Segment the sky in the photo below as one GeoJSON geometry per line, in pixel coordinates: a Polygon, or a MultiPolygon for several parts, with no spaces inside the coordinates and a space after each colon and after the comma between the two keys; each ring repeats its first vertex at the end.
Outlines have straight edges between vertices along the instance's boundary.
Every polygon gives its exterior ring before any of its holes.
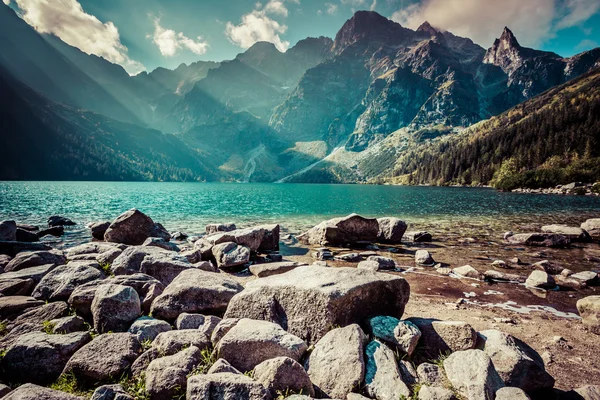
{"type": "Polygon", "coordinates": [[[270,41],[283,52],[305,37],[327,36],[333,38],[342,25],[358,10],[373,10],[407,27],[415,29],[425,20],[435,27],[468,37],[485,48],[489,47],[507,25],[522,45],[555,52],[565,57],[600,46],[600,0],[258,0],[2,0],[39,32],[54,34],[67,43],[87,53],[101,56],[114,63],[120,64],[131,74],[153,70],[158,67],[175,68],[182,63],[188,64],[197,60],[216,61],[231,59],[258,41],[270,41]]]}

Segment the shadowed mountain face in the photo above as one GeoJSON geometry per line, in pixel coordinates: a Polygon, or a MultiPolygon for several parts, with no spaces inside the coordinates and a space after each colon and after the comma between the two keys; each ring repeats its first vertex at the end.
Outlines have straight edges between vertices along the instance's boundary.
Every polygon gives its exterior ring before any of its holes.
{"type": "MultiPolygon", "coordinates": [[[[569,57],[522,47],[507,27],[488,51],[469,40],[435,28],[426,21],[414,32],[374,12],[360,11],[345,23],[333,40],[321,37],[302,40],[283,54],[272,43],[259,42],[231,61],[184,64],[173,70],[162,68],[130,77],[121,67],[67,45],[54,36],[40,35],[23,21],[8,7],[0,6],[0,39],[4,50],[0,56],[3,74],[38,92],[56,109],[62,103],[71,114],[67,120],[74,129],[86,130],[73,115],[89,115],[122,132],[161,132],[175,134],[178,139],[171,149],[178,149],[204,167],[193,173],[195,179],[229,179],[257,181],[291,180],[296,181],[360,181],[381,173],[381,157],[374,159],[369,155],[384,145],[388,164],[409,146],[458,131],[498,114],[553,87],[587,72],[600,64],[600,48],[569,57]],[[392,134],[403,131],[401,140],[392,134]],[[120,126],[118,121],[134,124],[120,126]]],[[[134,179],[157,179],[147,174],[137,174],[134,179]]],[[[12,176],[21,177],[16,168],[12,176]]],[[[109,147],[117,144],[104,141],[109,147]]]]}

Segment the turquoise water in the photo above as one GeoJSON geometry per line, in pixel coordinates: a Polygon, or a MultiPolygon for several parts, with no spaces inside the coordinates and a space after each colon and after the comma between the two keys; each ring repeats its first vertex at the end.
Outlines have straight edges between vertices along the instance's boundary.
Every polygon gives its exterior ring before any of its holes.
{"type": "Polygon", "coordinates": [[[600,197],[578,196],[560,196],[502,193],[489,189],[471,188],[419,187],[353,185],[202,183],[102,182],[0,182],[0,219],[14,219],[19,222],[43,225],[49,215],[57,214],[67,216],[81,225],[72,230],[67,238],[85,236],[85,224],[92,221],[111,220],[128,208],[138,208],[166,226],[170,231],[179,230],[192,234],[203,233],[205,223],[231,221],[243,226],[259,223],[277,222],[290,232],[297,232],[326,219],[355,212],[365,216],[396,216],[405,220],[414,227],[444,228],[460,226],[480,227],[484,229],[508,229],[514,226],[532,223],[561,222],[578,223],[591,216],[600,217],[600,197]]]}

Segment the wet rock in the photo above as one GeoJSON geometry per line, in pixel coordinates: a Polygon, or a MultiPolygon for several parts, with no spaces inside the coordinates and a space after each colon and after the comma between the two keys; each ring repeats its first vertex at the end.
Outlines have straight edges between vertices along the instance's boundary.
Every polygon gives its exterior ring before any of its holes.
{"type": "Polygon", "coordinates": [[[110,385],[104,385],[97,388],[94,392],[90,400],[134,400],[123,388],[120,384],[114,384],[110,385]]]}
{"type": "Polygon", "coordinates": [[[0,297],[0,320],[11,319],[15,318],[26,310],[35,307],[39,307],[45,303],[32,297],[22,296],[10,296],[8,297],[0,297]]]}
{"type": "Polygon", "coordinates": [[[45,236],[49,236],[60,237],[64,235],[64,227],[62,226],[55,226],[42,230],[40,230],[37,234],[38,238],[42,238],[45,236]]]}
{"type": "Polygon", "coordinates": [[[0,295],[5,296],[25,296],[30,295],[34,287],[35,283],[32,279],[7,279],[5,280],[0,280],[0,295]]]}
{"type": "Polygon", "coordinates": [[[217,344],[226,333],[234,326],[239,322],[240,318],[223,318],[215,327],[211,335],[211,340],[212,344],[216,347],[217,344]]]}
{"type": "Polygon", "coordinates": [[[91,307],[95,330],[100,333],[105,333],[110,331],[117,332],[126,332],[130,326],[141,314],[141,309],[139,296],[134,289],[128,286],[113,284],[104,284],[97,287],[91,307]]]}
{"type": "Polygon", "coordinates": [[[482,400],[493,399],[497,390],[505,386],[501,378],[495,369],[489,356],[480,350],[472,349],[474,350],[457,351],[444,360],[443,365],[448,379],[452,385],[461,395],[466,397],[471,400],[482,400]]]}
{"type": "Polygon", "coordinates": [[[222,224],[207,224],[205,230],[207,235],[210,235],[215,234],[221,232],[229,232],[237,229],[235,224],[233,223],[224,223],[222,224]]]}
{"type": "Polygon", "coordinates": [[[477,339],[477,335],[474,329],[468,323],[460,321],[442,321],[433,319],[421,318],[410,318],[406,320],[416,325],[421,332],[421,338],[420,342],[430,353],[433,358],[445,353],[471,349],[475,347],[477,339]]]}
{"type": "Polygon", "coordinates": [[[17,228],[16,233],[16,240],[22,242],[37,242],[39,239],[37,234],[20,228],[17,228]]]}
{"type": "Polygon", "coordinates": [[[367,339],[361,328],[356,323],[342,328],[333,329],[323,336],[316,344],[307,361],[305,366],[311,381],[320,391],[331,398],[344,398],[362,383],[365,374],[364,347],[367,339]]]}
{"type": "Polygon", "coordinates": [[[600,239],[600,218],[595,218],[593,219],[589,219],[585,221],[585,222],[581,224],[581,228],[588,232],[589,235],[595,239],[600,239]]]}
{"type": "Polygon", "coordinates": [[[520,234],[515,234],[507,236],[506,239],[509,244],[516,245],[551,247],[566,247],[571,243],[570,239],[563,235],[544,233],[524,233],[520,234]]]}
{"type": "Polygon", "coordinates": [[[17,225],[15,221],[9,220],[0,221],[0,240],[5,241],[16,241],[16,235],[17,225]]]}
{"type": "Polygon", "coordinates": [[[572,227],[567,225],[561,224],[554,224],[552,225],[546,225],[541,228],[543,233],[557,234],[562,235],[568,238],[573,242],[587,242],[591,241],[591,237],[588,232],[583,229],[579,227],[572,227]]]}
{"type": "Polygon", "coordinates": [[[370,330],[374,337],[394,348],[398,349],[409,356],[413,353],[421,336],[420,330],[411,321],[401,321],[397,318],[386,316],[378,316],[373,318],[369,319],[368,323],[370,330]]]}
{"type": "Polygon", "coordinates": [[[168,240],[170,236],[161,225],[157,224],[149,217],[137,209],[131,209],[122,214],[113,221],[106,230],[104,237],[105,241],[110,242],[121,243],[131,245],[140,245],[149,237],[162,237],[168,240]]]}
{"type": "Polygon", "coordinates": [[[179,252],[180,248],[176,245],[167,241],[163,238],[157,237],[148,237],[142,244],[142,246],[153,246],[161,248],[166,250],[171,251],[179,252]]]}
{"type": "Polygon", "coordinates": [[[68,218],[60,216],[54,215],[55,216],[50,216],[48,219],[48,225],[49,227],[60,226],[72,226],[77,224],[68,218]]]}
{"type": "Polygon", "coordinates": [[[404,234],[407,228],[407,224],[403,221],[397,218],[389,217],[384,218],[378,218],[377,220],[379,228],[377,240],[381,243],[386,243],[397,244],[401,243],[404,234]]]}
{"type": "Polygon", "coordinates": [[[50,323],[53,326],[52,331],[53,334],[61,334],[77,332],[86,331],[85,321],[81,317],[77,316],[67,316],[60,318],[51,320],[50,323]]]}
{"type": "Polygon", "coordinates": [[[60,391],[29,383],[27,383],[17,388],[8,394],[3,400],[82,400],[82,398],[60,391]]]}
{"type": "Polygon", "coordinates": [[[553,278],[547,273],[543,271],[538,270],[534,270],[529,276],[525,282],[526,286],[539,289],[551,289],[557,286],[553,278]]]}
{"type": "Polygon", "coordinates": [[[251,400],[257,400],[261,399],[268,400],[272,398],[269,392],[263,385],[244,375],[229,373],[214,373],[216,374],[194,375],[188,379],[186,397],[187,400],[202,400],[215,398],[222,399],[251,400]]]}
{"type": "Polygon", "coordinates": [[[401,398],[401,396],[408,398],[411,396],[411,392],[407,384],[402,381],[394,353],[391,349],[381,342],[374,340],[369,343],[366,347],[366,355],[365,360],[366,364],[365,383],[365,391],[371,397],[380,400],[389,400],[401,398]]]}
{"type": "Polygon", "coordinates": [[[250,371],[258,364],[268,359],[283,356],[289,357],[298,361],[307,349],[306,343],[299,338],[283,330],[279,325],[266,321],[261,321],[246,319],[242,319],[227,332],[217,344],[216,351],[219,356],[229,361],[231,365],[242,371],[250,371]]]}
{"type": "Polygon", "coordinates": [[[481,276],[479,272],[476,269],[469,265],[465,265],[465,266],[455,268],[451,271],[455,274],[461,277],[475,279],[479,280],[481,276]]]}
{"type": "Polygon", "coordinates": [[[497,330],[486,330],[479,333],[482,340],[482,349],[491,359],[496,370],[507,386],[517,387],[522,389],[527,392],[533,392],[541,389],[552,388],[554,385],[554,378],[546,372],[543,360],[537,352],[525,343],[514,337],[497,330]]]}
{"type": "Polygon", "coordinates": [[[69,264],[62,266],[58,266],[42,278],[40,282],[33,291],[32,296],[37,299],[52,301],[67,300],[75,289],[78,286],[91,281],[105,278],[105,274],[88,263],[82,262],[69,262],[69,264]]]}
{"type": "Polygon", "coordinates": [[[113,333],[111,334],[102,334],[96,337],[90,342],[78,350],[69,360],[63,372],[66,373],[72,372],[76,378],[93,383],[110,381],[118,378],[128,371],[135,360],[142,352],[142,347],[136,336],[129,333],[113,333]]]}
{"type": "Polygon", "coordinates": [[[110,221],[102,221],[100,222],[96,222],[88,224],[88,228],[91,230],[92,237],[95,239],[100,240],[104,240],[104,235],[106,231],[110,225],[110,221]]]}
{"type": "Polygon", "coordinates": [[[495,400],[530,400],[530,397],[522,389],[515,387],[505,387],[499,389],[496,393],[495,400]]]}
{"type": "Polygon", "coordinates": [[[208,369],[207,374],[209,374],[220,373],[225,372],[237,374],[242,374],[242,372],[241,372],[232,366],[231,365],[227,360],[220,358],[208,369]]]}
{"type": "Polygon", "coordinates": [[[394,260],[392,258],[380,256],[369,256],[366,261],[373,261],[379,264],[379,266],[378,270],[393,270],[396,268],[396,264],[394,260]]]}
{"type": "Polygon", "coordinates": [[[330,245],[339,245],[350,244],[360,242],[376,242],[379,231],[379,225],[376,219],[367,219],[356,214],[352,214],[345,217],[332,219],[322,222],[301,235],[298,236],[298,240],[306,244],[321,245],[325,246],[330,245]]]}
{"type": "Polygon", "coordinates": [[[190,269],[182,272],[167,286],[163,293],[156,298],[152,304],[151,309],[152,315],[158,318],[173,321],[183,312],[192,313],[210,314],[223,312],[234,295],[242,291],[243,287],[236,281],[223,275],[195,269],[190,269]]]}
{"type": "Polygon", "coordinates": [[[153,341],[160,333],[169,331],[172,329],[170,324],[164,321],[149,317],[144,316],[132,322],[134,323],[129,327],[128,332],[133,334],[137,336],[138,340],[142,343],[146,341],[153,341]]]}
{"type": "Polygon", "coordinates": [[[275,358],[266,360],[257,365],[254,369],[253,375],[253,379],[261,384],[270,391],[273,397],[276,397],[278,393],[300,393],[314,396],[314,389],[308,374],[298,362],[288,357],[277,357],[275,358]]]}
{"type": "Polygon", "coordinates": [[[429,233],[425,231],[411,231],[405,233],[404,236],[405,241],[410,242],[431,242],[432,240],[432,235],[429,233]]]}
{"type": "MultiPolygon", "coordinates": [[[[582,299],[578,300],[576,305],[579,313],[581,315],[583,324],[589,328],[591,332],[600,335],[600,296],[589,296],[582,299]]],[[[2,301],[1,297],[0,301],[2,301]]]]}
{"type": "Polygon", "coordinates": [[[217,264],[217,268],[228,268],[243,265],[249,262],[250,256],[250,249],[232,242],[227,242],[213,245],[212,252],[217,264]]]}
{"type": "Polygon", "coordinates": [[[426,266],[433,266],[435,263],[429,251],[425,250],[417,250],[415,253],[415,262],[417,265],[426,266]]]}
{"type": "Polygon", "coordinates": [[[419,381],[424,385],[437,386],[443,387],[446,380],[444,370],[437,365],[429,363],[421,363],[417,368],[417,373],[419,381]]]}
{"type": "Polygon", "coordinates": [[[145,378],[145,387],[151,399],[157,399],[157,400],[174,398],[179,393],[185,392],[187,384],[187,377],[199,363],[201,359],[201,353],[199,348],[192,346],[188,348],[170,356],[161,357],[152,361],[147,368],[145,378]]]}
{"type": "Polygon", "coordinates": [[[7,351],[1,361],[5,377],[12,382],[27,382],[39,384],[49,384],[58,378],[70,357],[78,350],[92,339],[89,333],[75,333],[60,335],[52,335],[41,332],[35,332],[20,336],[7,351]]]}
{"type": "Polygon", "coordinates": [[[204,315],[200,314],[185,313],[181,313],[177,318],[175,322],[176,329],[180,330],[183,329],[197,329],[201,327],[204,323],[206,319],[204,315]]]}
{"type": "Polygon", "coordinates": [[[247,283],[244,290],[232,298],[225,314],[225,318],[247,318],[268,320],[279,324],[289,332],[311,343],[315,343],[329,331],[331,326],[345,326],[363,321],[370,317],[383,314],[401,318],[410,290],[408,283],[401,277],[352,268],[332,268],[313,266],[301,266],[283,274],[255,280],[247,283]]]}
{"type": "Polygon", "coordinates": [[[542,260],[532,265],[532,269],[536,269],[542,271],[543,271],[551,275],[557,275],[561,273],[562,272],[564,268],[563,267],[550,262],[551,261],[546,260],[542,260]]]}
{"type": "Polygon", "coordinates": [[[205,333],[197,329],[185,329],[183,330],[174,330],[160,333],[155,339],[152,344],[152,348],[158,351],[159,354],[164,355],[172,355],[190,346],[194,346],[202,350],[210,347],[210,340],[205,333]]]}
{"type": "Polygon", "coordinates": [[[290,261],[284,261],[282,262],[276,262],[259,264],[255,264],[251,265],[249,269],[252,274],[260,278],[285,273],[295,268],[300,265],[296,262],[290,261]]]}
{"type": "Polygon", "coordinates": [[[45,250],[43,251],[21,252],[16,255],[5,267],[5,272],[17,271],[32,267],[41,266],[50,264],[55,265],[64,265],[66,262],[66,258],[62,252],[58,250],[45,250]]]}
{"type": "Polygon", "coordinates": [[[457,400],[453,392],[449,389],[442,387],[434,387],[423,385],[420,389],[418,395],[418,400],[457,400]]]}

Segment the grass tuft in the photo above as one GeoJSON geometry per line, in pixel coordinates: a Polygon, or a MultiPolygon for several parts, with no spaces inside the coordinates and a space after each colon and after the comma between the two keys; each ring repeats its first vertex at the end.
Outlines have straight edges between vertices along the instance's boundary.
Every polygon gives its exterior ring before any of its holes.
{"type": "Polygon", "coordinates": [[[201,358],[200,363],[188,374],[188,378],[190,376],[201,374],[206,374],[207,372],[217,360],[212,348],[208,348],[201,350],[201,358]]]}
{"type": "Polygon", "coordinates": [[[42,323],[43,331],[47,334],[53,334],[53,331],[56,325],[56,324],[50,321],[47,320],[42,323]]]}
{"type": "Polygon", "coordinates": [[[150,397],[145,387],[145,373],[139,374],[141,375],[130,377],[124,376],[119,382],[122,386],[125,391],[136,400],[150,400],[150,397]]]}
{"type": "Polygon", "coordinates": [[[71,394],[78,396],[90,397],[92,393],[90,390],[88,390],[82,382],[78,381],[76,376],[72,372],[68,372],[60,375],[56,381],[50,385],[50,388],[56,390],[71,394]]]}

